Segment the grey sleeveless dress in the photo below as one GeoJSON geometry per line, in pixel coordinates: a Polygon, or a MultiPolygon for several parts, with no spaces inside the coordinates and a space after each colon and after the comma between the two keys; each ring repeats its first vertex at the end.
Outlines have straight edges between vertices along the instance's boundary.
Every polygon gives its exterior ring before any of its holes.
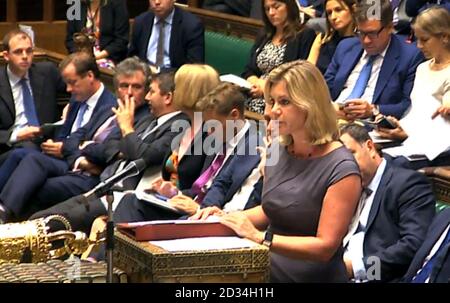
{"type": "MultiPolygon", "coordinates": [[[[316,236],[323,200],[327,190],[330,186],[347,176],[354,174],[360,175],[359,169],[351,153],[344,147],[338,148],[322,157],[310,159],[299,159],[290,155],[284,147],[280,147],[280,159],[276,166],[266,166],[265,181],[263,189],[262,206],[265,213],[269,219],[274,234],[304,236],[316,236]]],[[[316,262],[290,258],[271,252],[271,282],[344,282],[348,281],[343,258],[343,248],[339,248],[329,262],[316,262]]]]}

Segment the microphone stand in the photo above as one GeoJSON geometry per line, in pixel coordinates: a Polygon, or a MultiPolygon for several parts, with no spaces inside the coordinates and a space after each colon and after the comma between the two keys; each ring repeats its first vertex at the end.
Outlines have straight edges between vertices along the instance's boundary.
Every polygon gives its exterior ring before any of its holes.
{"type": "Polygon", "coordinates": [[[113,212],[113,208],[114,196],[112,190],[108,190],[106,194],[106,200],[108,205],[107,214],[106,240],[106,248],[107,270],[107,283],[113,283],[113,262],[114,240],[114,229],[113,212]]]}

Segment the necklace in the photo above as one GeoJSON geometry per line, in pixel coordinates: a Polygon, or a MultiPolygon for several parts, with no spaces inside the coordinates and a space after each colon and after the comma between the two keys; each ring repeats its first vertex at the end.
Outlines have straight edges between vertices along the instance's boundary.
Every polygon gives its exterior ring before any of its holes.
{"type": "Polygon", "coordinates": [[[292,144],[287,147],[289,153],[293,156],[297,158],[304,158],[302,159],[310,158],[312,155],[313,151],[310,151],[307,155],[297,154],[295,153],[294,149],[293,144],[292,144]]]}

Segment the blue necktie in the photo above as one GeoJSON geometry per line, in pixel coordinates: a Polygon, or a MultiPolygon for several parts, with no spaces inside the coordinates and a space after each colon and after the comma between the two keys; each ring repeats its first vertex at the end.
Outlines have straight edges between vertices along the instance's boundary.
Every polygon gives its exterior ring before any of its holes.
{"type": "Polygon", "coordinates": [[[363,67],[360,73],[353,89],[349,96],[345,99],[347,100],[352,99],[356,99],[361,98],[367,86],[368,82],[370,78],[373,65],[373,62],[377,56],[378,55],[374,55],[369,57],[367,62],[363,67]]]}
{"type": "Polygon", "coordinates": [[[76,129],[75,131],[79,129],[82,125],[84,115],[88,107],[87,103],[86,102],[82,102],[79,107],[77,116],[76,125],[76,129]]]}
{"type": "Polygon", "coordinates": [[[27,83],[27,79],[23,78],[19,81],[19,82],[22,88],[23,103],[25,116],[26,116],[28,123],[29,126],[39,126],[40,124],[36,113],[33,96],[32,97],[31,92],[27,83]]]}
{"type": "Polygon", "coordinates": [[[392,0],[390,1],[392,10],[393,11],[399,6],[400,2],[400,0],[392,0]]]}
{"type": "Polygon", "coordinates": [[[450,231],[449,229],[445,238],[439,248],[433,256],[426,263],[422,268],[420,272],[413,278],[411,282],[414,283],[424,283],[431,274],[433,269],[434,269],[434,265],[437,265],[436,261],[439,257],[440,254],[446,253],[450,244],[450,231]]]}
{"type": "Polygon", "coordinates": [[[298,1],[300,5],[300,6],[304,7],[308,7],[309,5],[308,0],[298,0],[298,1]]]}

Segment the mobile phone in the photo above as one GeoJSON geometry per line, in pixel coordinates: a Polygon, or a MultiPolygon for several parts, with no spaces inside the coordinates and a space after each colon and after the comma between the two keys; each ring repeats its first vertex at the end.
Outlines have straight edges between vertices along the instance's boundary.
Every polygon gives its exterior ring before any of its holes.
{"type": "Polygon", "coordinates": [[[381,128],[394,129],[398,127],[392,122],[392,121],[385,117],[382,118],[382,119],[377,122],[377,126],[381,128]]]}

